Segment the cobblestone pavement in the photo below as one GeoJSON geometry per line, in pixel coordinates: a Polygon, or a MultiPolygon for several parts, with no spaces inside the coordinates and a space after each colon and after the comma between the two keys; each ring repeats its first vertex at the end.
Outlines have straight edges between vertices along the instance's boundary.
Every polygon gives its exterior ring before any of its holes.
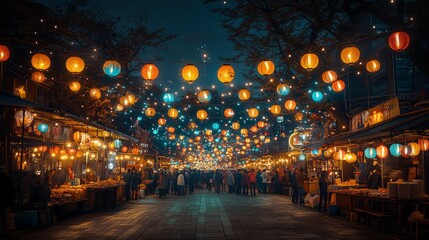
{"type": "Polygon", "coordinates": [[[305,207],[292,204],[289,197],[282,195],[257,195],[256,197],[240,196],[223,192],[219,194],[205,190],[197,190],[193,195],[179,196],[170,196],[164,199],[159,199],[153,196],[147,196],[143,199],[122,203],[115,208],[93,213],[88,213],[67,219],[51,226],[23,232],[15,232],[11,239],[204,239],[336,239],[406,239],[406,236],[398,236],[392,232],[384,233],[378,229],[368,227],[362,224],[350,222],[339,216],[333,216],[305,207]]]}

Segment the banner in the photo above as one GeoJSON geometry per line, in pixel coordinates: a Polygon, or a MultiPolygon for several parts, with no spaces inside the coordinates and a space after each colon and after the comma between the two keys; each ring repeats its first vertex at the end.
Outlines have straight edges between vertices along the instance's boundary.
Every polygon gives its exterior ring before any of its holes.
{"type": "Polygon", "coordinates": [[[351,129],[352,131],[368,127],[386,120],[394,117],[400,115],[399,101],[398,98],[393,98],[383,103],[369,109],[356,115],[352,119],[352,124],[351,129]]]}

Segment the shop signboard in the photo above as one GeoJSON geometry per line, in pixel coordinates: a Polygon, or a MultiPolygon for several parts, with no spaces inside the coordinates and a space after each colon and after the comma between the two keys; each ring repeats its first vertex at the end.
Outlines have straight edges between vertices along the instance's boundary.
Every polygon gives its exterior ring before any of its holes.
{"type": "Polygon", "coordinates": [[[352,118],[352,124],[351,129],[352,131],[368,127],[394,117],[400,115],[399,101],[398,98],[394,98],[360,113],[356,115],[352,118]]]}

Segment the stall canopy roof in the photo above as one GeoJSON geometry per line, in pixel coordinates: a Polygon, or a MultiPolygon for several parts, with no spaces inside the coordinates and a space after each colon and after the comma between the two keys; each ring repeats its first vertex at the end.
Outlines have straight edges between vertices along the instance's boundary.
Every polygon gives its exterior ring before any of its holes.
{"type": "Polygon", "coordinates": [[[107,127],[102,125],[79,117],[62,110],[52,108],[39,105],[22,99],[16,96],[11,94],[4,91],[0,91],[0,106],[14,107],[21,108],[27,108],[33,113],[37,114],[39,118],[58,122],[70,126],[74,129],[76,129],[88,132],[90,135],[100,137],[110,137],[133,142],[138,142],[138,139],[113,129],[107,127]]]}
{"type": "Polygon", "coordinates": [[[414,140],[418,137],[429,134],[429,108],[403,114],[379,123],[369,127],[336,135],[329,138],[323,142],[327,145],[331,145],[340,146],[354,144],[359,144],[390,139],[414,140]]]}

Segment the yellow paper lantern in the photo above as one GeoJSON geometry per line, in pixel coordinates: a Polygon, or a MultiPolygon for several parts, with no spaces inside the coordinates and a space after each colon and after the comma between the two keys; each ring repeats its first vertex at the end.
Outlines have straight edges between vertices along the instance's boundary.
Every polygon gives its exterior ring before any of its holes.
{"type": "Polygon", "coordinates": [[[293,100],[287,100],[285,103],[285,108],[290,111],[294,110],[296,107],[296,102],[293,100]]]}
{"type": "Polygon", "coordinates": [[[66,67],[69,72],[74,73],[79,73],[83,71],[85,67],[85,65],[84,60],[79,57],[69,57],[66,62],[66,67]]]}
{"type": "Polygon", "coordinates": [[[120,111],[118,112],[123,111],[124,107],[122,104],[118,103],[115,108],[116,108],[116,111],[120,111]]]}
{"type": "Polygon", "coordinates": [[[250,91],[246,89],[242,89],[238,91],[240,92],[239,93],[238,95],[240,100],[245,101],[249,99],[250,97],[250,91]]]}
{"type": "Polygon", "coordinates": [[[232,129],[237,130],[240,128],[240,124],[238,122],[234,122],[232,125],[232,129]]]}
{"type": "Polygon", "coordinates": [[[208,116],[208,115],[207,111],[203,110],[198,110],[196,115],[198,119],[203,120],[207,118],[208,116]]]}
{"type": "Polygon", "coordinates": [[[409,145],[411,149],[410,156],[415,157],[413,156],[418,156],[420,153],[420,146],[419,144],[414,142],[410,142],[409,144],[408,142],[408,147],[409,145]]]}
{"type": "Polygon", "coordinates": [[[129,104],[132,105],[137,101],[137,99],[135,95],[131,93],[127,93],[125,96],[127,99],[129,104]]]}
{"type": "Polygon", "coordinates": [[[42,72],[38,71],[36,71],[32,73],[31,76],[31,80],[35,82],[41,83],[45,81],[45,76],[42,72]]]}
{"type": "Polygon", "coordinates": [[[263,76],[268,76],[272,74],[275,70],[275,66],[273,62],[269,60],[264,60],[259,63],[257,69],[259,74],[263,76]]]}
{"type": "Polygon", "coordinates": [[[41,70],[45,70],[49,68],[51,63],[50,64],[50,60],[48,56],[44,54],[36,54],[32,56],[31,62],[32,66],[36,69],[41,70]]]}
{"type": "Polygon", "coordinates": [[[147,109],[146,107],[145,114],[146,116],[151,117],[155,116],[156,112],[155,108],[149,107],[147,109]]]}
{"type": "Polygon", "coordinates": [[[81,84],[79,82],[75,81],[73,82],[71,82],[69,86],[70,90],[74,92],[78,92],[81,88],[81,84]]]}
{"type": "Polygon", "coordinates": [[[366,67],[367,71],[371,73],[377,72],[380,68],[380,62],[377,60],[369,60],[371,61],[367,62],[366,67]]]}
{"type": "Polygon", "coordinates": [[[318,66],[319,62],[318,56],[316,54],[312,53],[308,53],[304,55],[303,55],[300,62],[302,67],[306,70],[310,71],[314,69],[318,66]]]}
{"type": "Polygon", "coordinates": [[[346,152],[345,159],[348,163],[353,163],[357,161],[357,155],[352,152],[348,152],[347,154],[346,152]]]}
{"type": "Polygon", "coordinates": [[[233,117],[235,113],[234,113],[233,109],[229,108],[228,108],[224,110],[224,116],[228,118],[229,118],[233,117]]]}
{"type": "Polygon", "coordinates": [[[337,74],[336,72],[332,70],[327,70],[329,71],[325,71],[322,75],[322,80],[326,83],[331,83],[335,81],[336,79],[337,81],[337,74]]]}
{"type": "Polygon", "coordinates": [[[167,113],[169,117],[174,119],[178,117],[178,110],[174,108],[170,108],[168,111],[168,113],[167,113]]]}
{"type": "Polygon", "coordinates": [[[257,108],[250,108],[249,110],[248,108],[248,113],[249,117],[254,118],[256,118],[259,114],[259,112],[257,108]]]}
{"type": "Polygon", "coordinates": [[[159,118],[158,120],[158,124],[161,126],[165,125],[166,123],[166,119],[164,118],[159,118]]]}
{"type": "Polygon", "coordinates": [[[245,136],[248,135],[248,130],[244,128],[240,130],[240,133],[245,136]]]}
{"type": "Polygon", "coordinates": [[[144,65],[143,66],[141,69],[141,76],[146,80],[151,81],[155,80],[158,76],[159,75],[159,71],[155,64],[150,63],[148,63],[144,65]]]}
{"type": "Polygon", "coordinates": [[[206,130],[205,133],[207,136],[211,136],[212,134],[212,130],[206,130]]]}
{"type": "Polygon", "coordinates": [[[274,106],[273,104],[270,108],[271,113],[275,115],[279,115],[281,112],[281,106],[276,104],[274,106]]]}
{"type": "Polygon", "coordinates": [[[93,88],[91,89],[90,90],[90,96],[95,99],[100,99],[101,97],[101,93],[99,89],[97,88],[93,88]]]}
{"type": "Polygon", "coordinates": [[[198,78],[199,74],[198,68],[194,65],[192,64],[188,64],[184,66],[182,70],[182,78],[183,78],[185,82],[192,83],[198,78]]]}
{"type": "Polygon", "coordinates": [[[233,67],[232,66],[228,64],[223,64],[218,70],[217,76],[218,76],[219,81],[225,84],[229,83],[233,80],[235,76],[235,72],[233,67]]]}
{"type": "Polygon", "coordinates": [[[342,50],[341,53],[341,60],[346,64],[353,64],[357,62],[359,60],[360,56],[360,52],[358,48],[353,46],[349,47],[347,47],[342,50]]]}

